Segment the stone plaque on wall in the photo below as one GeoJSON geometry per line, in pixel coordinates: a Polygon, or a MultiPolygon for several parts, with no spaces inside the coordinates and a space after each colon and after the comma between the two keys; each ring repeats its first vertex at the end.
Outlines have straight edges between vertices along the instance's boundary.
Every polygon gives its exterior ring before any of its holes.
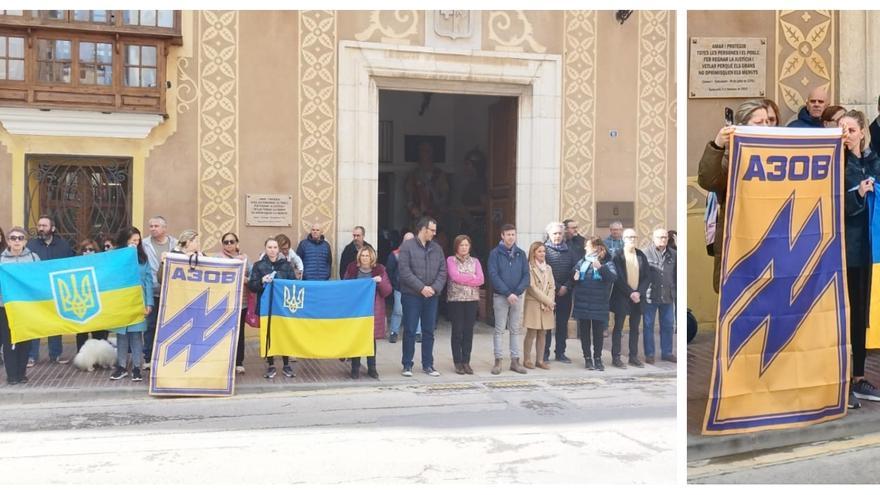
{"type": "Polygon", "coordinates": [[[623,224],[624,228],[634,228],[634,221],[635,217],[634,210],[634,202],[601,202],[596,202],[596,227],[609,227],[613,221],[619,221],[623,224]]]}
{"type": "Polygon", "coordinates": [[[765,97],[767,65],[766,67],[767,45],[766,38],[690,38],[689,89],[688,93],[690,98],[726,98],[765,97]]]}
{"type": "Polygon", "coordinates": [[[247,194],[246,201],[246,225],[248,226],[290,227],[292,224],[292,196],[284,194],[247,194]]]}

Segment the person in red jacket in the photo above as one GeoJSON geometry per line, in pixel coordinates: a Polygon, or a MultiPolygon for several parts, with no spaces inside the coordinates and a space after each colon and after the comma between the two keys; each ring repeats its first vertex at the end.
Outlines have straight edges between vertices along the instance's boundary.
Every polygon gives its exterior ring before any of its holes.
{"type": "MultiPolygon", "coordinates": [[[[390,280],[383,265],[377,263],[377,252],[370,246],[365,244],[358,252],[356,260],[349,263],[344,274],[344,279],[372,278],[377,283],[374,302],[374,356],[367,356],[368,375],[375,379],[379,378],[376,366],[376,360],[375,356],[376,350],[375,340],[385,338],[385,299],[393,292],[390,280]]],[[[355,379],[359,378],[361,357],[351,358],[351,377],[355,379]]]]}

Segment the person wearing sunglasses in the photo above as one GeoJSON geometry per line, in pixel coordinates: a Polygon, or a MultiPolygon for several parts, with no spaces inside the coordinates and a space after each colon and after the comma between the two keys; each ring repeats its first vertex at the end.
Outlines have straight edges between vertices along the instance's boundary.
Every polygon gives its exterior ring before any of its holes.
{"type": "Polygon", "coordinates": [[[245,325],[248,306],[247,283],[251,268],[249,264],[247,255],[241,252],[239,246],[239,238],[234,232],[226,232],[221,237],[222,250],[218,253],[214,254],[215,257],[233,259],[238,259],[244,261],[245,267],[245,275],[243,279],[242,302],[239,326],[239,334],[236,353],[236,373],[244,374],[245,370],[243,365],[245,341],[245,325]]]}
{"type": "MultiPolygon", "coordinates": [[[[12,344],[9,324],[1,294],[0,296],[0,343],[2,343],[7,381],[9,385],[28,382],[26,374],[30,341],[21,342],[12,344]]],[[[8,246],[0,254],[0,264],[25,263],[40,261],[39,256],[31,251],[26,247],[27,233],[23,227],[13,227],[8,234],[8,246]]]]}
{"type": "MultiPolygon", "coordinates": [[[[75,336],[77,352],[79,352],[86,341],[90,338],[102,340],[107,340],[108,335],[108,331],[105,330],[101,331],[84,332],[76,334],[75,336]]],[[[82,255],[90,255],[99,252],[98,247],[98,243],[92,239],[88,238],[78,243],[78,252],[82,255]]]]}
{"type": "Polygon", "coordinates": [[[104,240],[103,245],[103,250],[104,252],[109,251],[115,248],[116,246],[113,240],[108,238],[104,240]]]}

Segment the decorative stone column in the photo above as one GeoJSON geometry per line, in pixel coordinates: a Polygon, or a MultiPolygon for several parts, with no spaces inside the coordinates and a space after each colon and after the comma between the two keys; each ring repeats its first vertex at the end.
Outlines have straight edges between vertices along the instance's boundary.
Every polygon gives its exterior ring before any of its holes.
{"type": "Polygon", "coordinates": [[[840,61],[838,68],[838,76],[840,91],[839,103],[848,109],[862,110],[871,121],[877,116],[877,101],[880,94],[880,62],[877,58],[880,54],[880,11],[840,11],[839,16],[839,39],[840,61]]]}

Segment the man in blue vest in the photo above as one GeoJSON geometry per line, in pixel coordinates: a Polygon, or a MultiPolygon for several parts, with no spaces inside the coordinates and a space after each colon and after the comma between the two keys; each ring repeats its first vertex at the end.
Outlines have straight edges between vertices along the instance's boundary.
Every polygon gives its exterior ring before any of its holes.
{"type": "MultiPolygon", "coordinates": [[[[28,241],[27,248],[38,256],[40,260],[47,260],[58,259],[75,256],[75,253],[66,240],[55,234],[56,226],[53,219],[47,215],[41,215],[37,223],[37,236],[28,241]]],[[[63,349],[61,335],[48,337],[49,361],[61,364],[65,364],[70,361],[61,357],[63,349]]],[[[27,367],[32,367],[38,359],[39,349],[39,339],[31,341],[27,367]]]]}
{"type": "Polygon", "coordinates": [[[329,280],[331,275],[332,261],[332,252],[330,244],[326,241],[323,235],[323,229],[320,224],[316,223],[312,225],[310,235],[301,241],[297,247],[296,254],[303,260],[303,280],[329,280]]]}

